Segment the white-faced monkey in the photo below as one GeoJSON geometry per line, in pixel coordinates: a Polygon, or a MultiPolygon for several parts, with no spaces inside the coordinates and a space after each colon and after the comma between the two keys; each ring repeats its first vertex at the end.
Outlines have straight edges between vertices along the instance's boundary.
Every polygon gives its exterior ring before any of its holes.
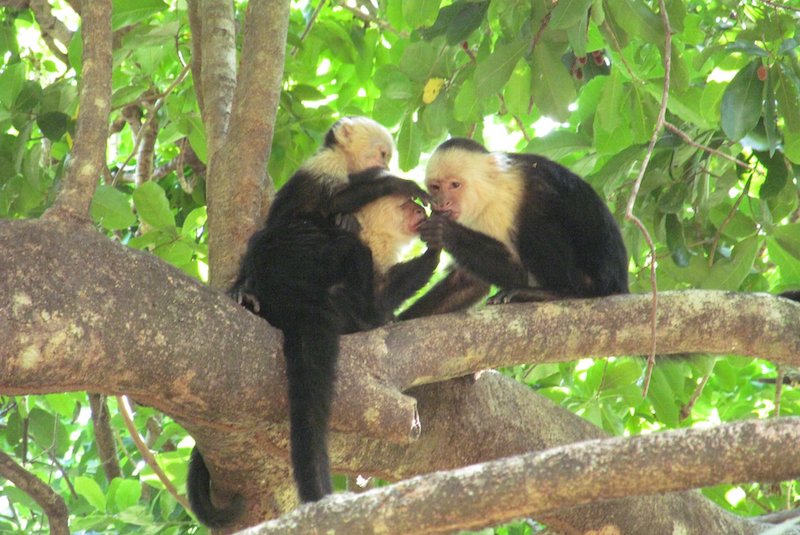
{"type": "MultiPolygon", "coordinates": [[[[377,284],[383,267],[374,264],[369,233],[380,233],[380,225],[397,225],[396,214],[401,212],[406,231],[401,238],[407,242],[422,220],[420,208],[401,208],[410,197],[429,198],[418,185],[385,172],[395,146],[387,130],[368,118],[350,117],[339,120],[326,135],[324,146],[297,171],[276,195],[264,227],[251,238],[230,294],[283,332],[289,397],[291,461],[300,499],[305,502],[318,500],[332,491],[327,448],[327,429],[341,334],[373,328],[386,322],[392,316],[387,307],[410,296],[425,284],[438,263],[439,249],[431,248],[425,255],[386,271],[386,283],[377,284]],[[363,239],[349,226],[359,227],[358,211],[373,212],[369,204],[389,195],[403,200],[386,206],[386,216],[361,217],[363,239]]],[[[235,497],[227,508],[218,508],[211,502],[210,475],[200,452],[195,448],[192,454],[187,485],[190,503],[199,520],[211,528],[231,524],[239,515],[243,505],[240,497],[235,497]]]]}
{"type": "Polygon", "coordinates": [[[491,300],[495,302],[537,301],[571,297],[594,297],[628,292],[628,256],[617,224],[605,204],[589,184],[561,165],[536,155],[487,151],[481,144],[468,139],[454,138],[442,143],[432,155],[426,170],[426,182],[436,214],[421,226],[421,236],[429,246],[447,249],[458,266],[402,315],[403,319],[448,312],[468,307],[483,298],[492,284],[501,289],[491,300]]]}

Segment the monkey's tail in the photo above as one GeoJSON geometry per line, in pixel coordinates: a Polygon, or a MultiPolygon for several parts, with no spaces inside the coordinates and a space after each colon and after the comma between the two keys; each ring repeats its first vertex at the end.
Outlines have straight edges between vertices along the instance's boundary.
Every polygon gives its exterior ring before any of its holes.
{"type": "Polygon", "coordinates": [[[284,353],[287,367],[290,421],[291,460],[300,499],[304,502],[316,501],[332,491],[327,445],[328,427],[339,347],[339,334],[333,319],[328,314],[315,314],[310,318],[305,318],[284,329],[284,353]]]}
{"type": "Polygon", "coordinates": [[[192,451],[187,480],[187,493],[192,510],[200,522],[211,528],[221,528],[231,524],[238,519],[244,509],[244,499],[238,494],[234,496],[228,506],[220,509],[213,504],[211,500],[210,475],[204,460],[199,450],[196,446],[192,451]]]}

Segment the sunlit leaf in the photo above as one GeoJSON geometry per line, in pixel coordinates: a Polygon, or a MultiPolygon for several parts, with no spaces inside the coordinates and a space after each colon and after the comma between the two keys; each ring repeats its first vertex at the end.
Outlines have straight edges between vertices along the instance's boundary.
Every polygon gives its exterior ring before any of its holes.
{"type": "Polygon", "coordinates": [[[136,218],[132,210],[128,196],[127,196],[112,186],[100,185],[96,190],[92,200],[90,211],[93,220],[109,230],[118,230],[128,228],[136,223],[136,218]]]}
{"type": "Polygon", "coordinates": [[[529,45],[524,39],[518,39],[513,42],[498,46],[493,53],[477,64],[474,76],[475,84],[475,93],[478,98],[486,98],[501,90],[511,76],[517,63],[529,45]]]}
{"type": "Polygon", "coordinates": [[[86,499],[95,510],[102,512],[106,510],[106,496],[96,481],[91,478],[83,476],[77,476],[74,481],[74,488],[78,495],[86,499]]]}
{"type": "Polygon", "coordinates": [[[151,226],[157,229],[164,230],[173,230],[175,227],[175,220],[165,193],[163,189],[157,184],[153,182],[147,182],[137,187],[133,194],[133,199],[138,214],[142,221],[151,226]]]}

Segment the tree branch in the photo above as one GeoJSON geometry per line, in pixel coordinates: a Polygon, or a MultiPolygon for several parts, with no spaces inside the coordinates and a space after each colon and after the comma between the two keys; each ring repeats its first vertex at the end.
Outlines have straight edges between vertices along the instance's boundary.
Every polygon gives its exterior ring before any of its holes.
{"type": "Polygon", "coordinates": [[[203,103],[203,120],[205,125],[207,148],[209,160],[213,160],[214,155],[221,146],[227,133],[229,117],[236,84],[236,33],[233,3],[225,0],[204,0],[199,11],[201,24],[200,43],[202,64],[200,68],[202,96],[198,101],[203,103]]]}
{"type": "Polygon", "coordinates": [[[248,239],[263,222],[268,206],[263,203],[265,191],[271,191],[272,185],[267,176],[266,169],[270,154],[283,75],[290,4],[288,0],[274,1],[254,0],[248,3],[244,31],[239,77],[234,98],[228,133],[219,152],[211,161],[207,183],[209,245],[212,287],[227,288],[234,279],[248,239]]]}
{"type": "MultiPolygon", "coordinates": [[[[285,422],[285,395],[264,397],[262,392],[283,391],[285,383],[279,333],[223,295],[214,292],[151,255],[118,245],[96,232],[48,222],[2,221],[0,225],[0,249],[16,251],[0,264],[0,279],[8,282],[0,288],[0,339],[7,340],[0,348],[0,385],[13,394],[45,392],[57,387],[113,394],[124,393],[162,397],[159,408],[179,417],[219,425],[230,422],[243,431],[262,421],[285,422]],[[215,407],[212,419],[197,402],[196,392],[209,392],[208,402],[215,407]],[[229,396],[223,385],[238,385],[236,400],[229,396]],[[169,363],[170,377],[165,380],[158,364],[169,363]],[[193,310],[191,326],[184,325],[184,310],[193,310]],[[60,265],[58,272],[33,268],[42,265],[60,265]],[[104,260],[87,264],[86,251],[104,260]],[[179,341],[169,334],[174,329],[186,333],[179,341]],[[236,366],[231,365],[228,355],[237,355],[236,366]]],[[[639,355],[649,350],[649,295],[637,294],[548,303],[495,306],[468,312],[415,320],[342,337],[341,377],[333,424],[338,429],[407,442],[415,437],[414,403],[398,394],[407,388],[493,368],[526,363],[565,362],[586,356],[639,355]],[[368,405],[378,406],[394,399],[384,414],[360,413],[368,405]]],[[[800,363],[800,304],[770,295],[700,290],[662,293],[658,317],[658,341],[661,354],[685,353],[742,354],[796,366],[800,363]]]]}
{"type": "Polygon", "coordinates": [[[0,450],[0,475],[11,482],[18,488],[29,495],[43,510],[49,521],[50,533],[54,535],[69,535],[68,516],[68,511],[63,498],[52,490],[50,486],[26,470],[5,453],[0,450]]]}
{"type": "Polygon", "coordinates": [[[88,396],[91,409],[91,416],[93,424],[95,437],[95,442],[97,446],[99,456],[107,481],[110,482],[115,478],[122,477],[122,472],[120,467],[110,422],[108,407],[106,397],[99,394],[89,393],[88,396]]]}
{"type": "Polygon", "coordinates": [[[358,495],[339,495],[322,503],[298,509],[285,516],[244,532],[249,535],[285,534],[289,529],[310,534],[319,526],[325,526],[328,533],[406,535],[420,535],[482,528],[524,516],[537,516],[563,508],[630,496],[666,493],[725,483],[740,483],[754,481],[779,481],[800,476],[800,448],[786,448],[800,440],[800,417],[730,423],[710,429],[685,429],[647,435],[594,440],[418,477],[358,495]]]}
{"type": "MultiPolygon", "coordinates": [[[[123,247],[97,233],[73,225],[43,221],[1,221],[0,250],[12,251],[0,265],[0,338],[0,392],[22,394],[85,390],[143,398],[187,427],[203,451],[217,486],[245,494],[250,524],[293,506],[294,493],[287,472],[287,410],[280,333],[221,294],[215,293],[151,255],[123,247]],[[57,271],[39,268],[59,264],[57,271]]],[[[519,428],[519,414],[531,414],[526,401],[500,401],[469,414],[461,401],[429,397],[451,383],[439,383],[410,391],[419,401],[400,393],[411,385],[427,384],[497,366],[572,360],[587,355],[641,354],[647,350],[649,295],[627,295],[608,298],[488,307],[470,312],[410,321],[343,338],[332,427],[337,432],[332,439],[332,463],[339,469],[396,478],[597,436],[589,424],[569,415],[548,404],[547,412],[511,442],[509,429],[519,428]],[[442,440],[434,428],[443,422],[458,422],[466,435],[456,435],[451,427],[442,440]],[[540,438],[565,426],[578,431],[553,442],[540,438]],[[459,409],[447,414],[447,405],[459,409]]],[[[660,352],[741,353],[795,365],[800,361],[800,304],[768,295],[694,291],[663,293],[658,319],[660,352]]],[[[684,498],[665,500],[635,502],[653,514],[678,514],[690,504],[693,515],[706,501],[684,498]]],[[[507,379],[493,396],[524,390],[525,400],[538,399],[525,387],[507,379]]],[[[553,516],[563,525],[575,526],[589,515],[585,511],[553,516]]],[[[630,503],[602,511],[630,515],[630,503]]],[[[708,505],[708,516],[720,513],[708,505]]]]}
{"type": "Polygon", "coordinates": [[[105,165],[106,144],[111,103],[112,48],[111,17],[111,0],[99,0],[87,3],[81,9],[83,49],[79,107],[82,111],[77,119],[75,141],[62,188],[53,204],[42,217],[52,220],[71,219],[86,222],[90,221],[89,208],[97,182],[105,165]]]}

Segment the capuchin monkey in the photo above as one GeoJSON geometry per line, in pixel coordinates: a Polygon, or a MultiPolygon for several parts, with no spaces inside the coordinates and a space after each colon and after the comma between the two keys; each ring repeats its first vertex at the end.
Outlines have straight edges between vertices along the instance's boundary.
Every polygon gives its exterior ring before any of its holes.
{"type": "MultiPolygon", "coordinates": [[[[394,149],[394,143],[386,128],[364,117],[347,117],[335,123],[326,136],[324,144],[290,179],[275,196],[265,226],[250,239],[238,276],[229,293],[239,302],[283,331],[283,351],[286,362],[289,398],[291,459],[298,493],[303,502],[315,501],[332,492],[327,446],[327,433],[340,335],[377,327],[391,317],[390,305],[411,295],[425,284],[438,263],[439,250],[432,247],[422,257],[384,271],[388,265],[374,265],[371,247],[376,247],[376,254],[385,255],[376,236],[384,235],[381,225],[398,226],[397,213],[402,213],[401,235],[406,242],[420,225],[424,210],[402,206],[413,196],[427,201],[429,195],[412,181],[402,179],[385,172],[394,149]],[[398,198],[384,217],[368,205],[387,196],[398,198]],[[363,238],[355,231],[361,225],[370,225],[361,231],[363,238]]],[[[229,525],[240,516],[244,504],[240,496],[234,496],[226,508],[217,508],[211,500],[210,476],[200,451],[193,449],[186,488],[193,511],[201,522],[215,528],[229,525]]]]}
{"type": "Polygon", "coordinates": [[[438,265],[441,249],[429,246],[423,255],[405,262],[399,262],[404,249],[419,233],[419,227],[427,218],[425,211],[419,204],[401,195],[388,195],[370,203],[356,213],[355,217],[361,228],[359,238],[372,253],[376,309],[380,319],[380,325],[394,320],[394,311],[406,300],[412,296],[427,283],[438,265]]]}
{"type": "Polygon", "coordinates": [[[501,290],[490,299],[491,303],[543,301],[572,297],[593,297],[628,293],[628,256],[617,224],[606,205],[589,184],[561,165],[536,155],[497,152],[491,153],[480,144],[469,139],[455,138],[442,143],[432,155],[426,170],[426,185],[433,199],[434,216],[420,226],[421,237],[430,247],[447,249],[458,266],[399,317],[406,319],[449,312],[466,308],[483,298],[493,284],[501,290]]]}

